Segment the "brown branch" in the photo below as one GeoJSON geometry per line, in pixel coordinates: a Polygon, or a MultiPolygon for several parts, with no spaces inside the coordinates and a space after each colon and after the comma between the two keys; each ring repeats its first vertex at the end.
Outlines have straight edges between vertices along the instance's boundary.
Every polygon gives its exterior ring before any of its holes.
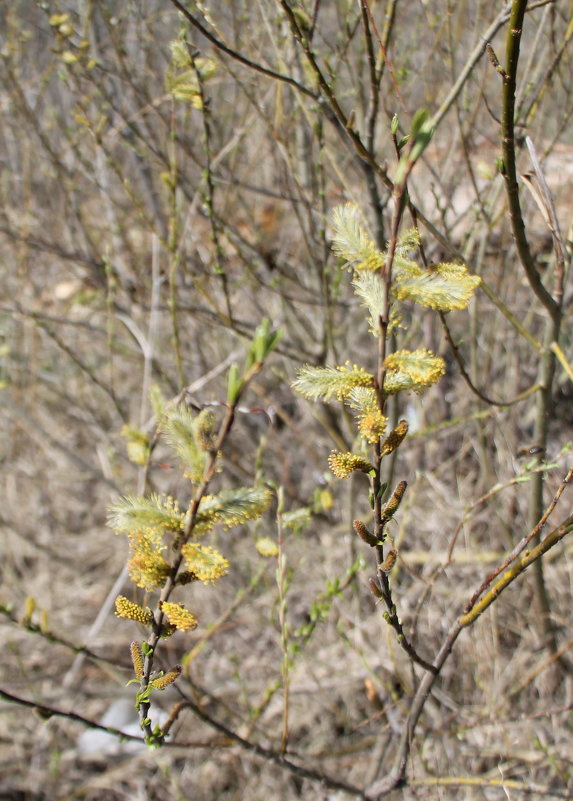
{"type": "Polygon", "coordinates": [[[0,687],[0,698],[4,698],[6,701],[30,708],[37,712],[46,719],[54,716],[66,718],[81,723],[89,728],[100,730],[122,739],[133,741],[144,742],[143,738],[139,736],[129,734],[113,727],[106,726],[71,711],[62,710],[58,708],[32,700],[29,700],[13,694],[0,687]]]}
{"type": "Polygon", "coordinates": [[[556,529],[551,532],[534,548],[526,551],[523,557],[514,563],[513,567],[506,571],[500,580],[496,582],[488,593],[467,613],[460,618],[460,625],[467,626],[474,622],[499,596],[503,590],[517,578],[529,566],[535,562],[569,533],[573,530],[573,515],[569,515],[556,529]]]}
{"type": "Polygon", "coordinates": [[[457,346],[454,341],[446,319],[446,314],[442,311],[438,311],[445,335],[461,374],[469,388],[479,399],[489,405],[499,407],[509,407],[518,403],[530,395],[532,390],[534,391],[542,387],[538,384],[526,391],[526,393],[521,393],[509,401],[497,401],[487,396],[478,389],[473,382],[466,369],[464,362],[457,346]]]}
{"type": "MultiPolygon", "coordinates": [[[[180,710],[185,706],[191,709],[196,716],[209,725],[246,750],[289,771],[302,778],[317,782],[328,788],[343,791],[353,796],[367,801],[367,797],[363,790],[326,774],[297,764],[293,762],[283,754],[261,746],[242,737],[232,730],[206,713],[201,707],[187,697],[179,706],[180,710]]],[[[184,747],[186,743],[168,743],[165,745],[184,747]]]]}
{"type": "Polygon", "coordinates": [[[413,699],[407,718],[403,725],[393,769],[387,776],[371,785],[366,792],[368,800],[373,801],[406,784],[405,775],[408,759],[416,725],[423,709],[430,692],[462,629],[457,620],[452,626],[446,638],[435,659],[435,672],[428,672],[424,674],[413,699]]]}
{"type": "Polygon", "coordinates": [[[487,577],[474,594],[463,612],[466,614],[472,609],[477,600],[496,577],[511,564],[514,560],[534,538],[538,536],[557,504],[565,488],[573,476],[573,467],[571,467],[562,482],[545,512],[537,524],[529,534],[521,539],[504,561],[491,575],[487,577]]]}
{"type": "Polygon", "coordinates": [[[116,660],[106,656],[97,654],[86,646],[79,645],[55,633],[49,629],[45,630],[39,625],[27,620],[19,620],[9,608],[0,603],[0,615],[2,615],[15,625],[30,633],[41,637],[50,643],[60,645],[77,654],[82,654],[96,662],[104,662],[113,666],[123,668],[130,668],[127,664],[123,665],[116,660]]]}
{"type": "Polygon", "coordinates": [[[315,100],[317,99],[316,94],[305,86],[289,76],[270,69],[249,59],[237,51],[232,49],[212,33],[178,0],[170,0],[171,3],[180,11],[193,27],[197,30],[219,50],[239,62],[253,70],[274,79],[288,84],[315,100]]]}
{"type": "MultiPolygon", "coordinates": [[[[387,608],[387,611],[384,616],[386,621],[394,630],[397,636],[397,641],[400,646],[414,662],[426,670],[434,673],[438,672],[436,667],[419,655],[404,633],[403,627],[397,612],[397,608],[393,599],[388,576],[382,570],[378,570],[378,582],[380,589],[382,598],[387,608]]],[[[376,546],[379,562],[382,563],[384,559],[384,555],[382,546],[376,546]]]]}
{"type": "Polygon", "coordinates": [[[503,78],[502,105],[502,134],[503,172],[513,233],[520,260],[532,289],[555,322],[559,317],[559,306],[543,284],[533,258],[527,238],[521,207],[517,180],[514,120],[515,113],[516,79],[520,50],[520,45],[523,21],[528,0],[514,0],[508,30],[506,45],[506,61],[503,78]]]}

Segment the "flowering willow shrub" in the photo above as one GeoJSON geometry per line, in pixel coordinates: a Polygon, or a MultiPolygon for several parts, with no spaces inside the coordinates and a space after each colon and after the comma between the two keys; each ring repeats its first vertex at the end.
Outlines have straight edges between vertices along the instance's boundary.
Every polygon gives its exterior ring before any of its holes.
{"type": "MultiPolygon", "coordinates": [[[[115,603],[117,616],[137,622],[149,630],[149,637],[143,642],[133,641],[130,648],[135,677],[133,681],[139,684],[136,700],[141,725],[149,745],[161,745],[173,717],[163,728],[153,727],[149,715],[151,693],[155,690],[163,690],[177,679],[182,670],[178,664],[166,673],[154,669],[156,652],[161,639],[168,637],[177,630],[187,632],[197,628],[199,618],[178,599],[190,597],[188,585],[198,581],[212,585],[228,573],[229,563],[225,556],[203,541],[217,524],[229,529],[260,517],[268,507],[272,497],[271,490],[261,486],[226,489],[216,494],[206,494],[212,479],[221,468],[223,446],[234,422],[236,407],[246,388],[280,338],[279,332],[272,332],[267,320],[258,328],[242,371],[235,365],[229,370],[226,410],[223,420],[218,424],[212,410],[204,409],[195,415],[184,403],[166,404],[159,413],[158,435],[173,451],[190,483],[189,502],[184,510],[170,497],[156,494],[123,497],[110,507],[108,524],[117,532],[127,536],[130,549],[128,573],[134,584],[156,598],[155,609],[144,607],[124,596],[119,596],[115,603]]],[[[149,443],[142,443],[139,433],[131,431],[126,433],[137,446],[137,458],[148,460],[151,450],[149,443]]]]}
{"type": "Polygon", "coordinates": [[[378,340],[378,370],[375,376],[358,365],[347,363],[341,366],[306,366],[301,368],[293,385],[305,398],[315,401],[342,402],[353,414],[361,443],[356,452],[332,451],[328,459],[329,467],[337,478],[348,478],[355,470],[368,474],[370,483],[370,504],[374,514],[371,532],[361,520],[354,521],[354,530],[365,543],[377,551],[377,577],[370,581],[371,592],[386,603],[385,617],[397,632],[399,641],[413,659],[432,671],[434,667],[417,655],[406,639],[392,598],[388,576],[397,558],[397,550],[387,544],[386,526],[398,508],[408,485],[401,480],[384,503],[387,488],[382,479],[381,461],[396,450],[406,437],[408,426],[404,419],[389,432],[385,407],[388,396],[407,391],[421,393],[440,379],[446,371],[443,359],[425,348],[388,352],[389,333],[404,325],[401,314],[402,304],[408,301],[442,312],[466,309],[481,280],[461,264],[443,263],[421,268],[409,255],[420,245],[418,231],[409,231],[395,240],[385,253],[378,249],[368,233],[358,208],[351,203],[334,208],[331,219],[334,232],[332,248],[352,274],[352,286],[365,307],[370,331],[378,340]]]}

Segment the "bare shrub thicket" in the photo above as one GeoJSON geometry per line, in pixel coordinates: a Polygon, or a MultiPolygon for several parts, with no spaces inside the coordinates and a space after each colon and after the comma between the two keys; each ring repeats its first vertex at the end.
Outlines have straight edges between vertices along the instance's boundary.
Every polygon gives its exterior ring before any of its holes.
{"type": "Polygon", "coordinates": [[[573,172],[571,10],[566,2],[375,2],[178,2],[171,0],[35,3],[0,3],[1,299],[0,303],[2,627],[0,797],[10,799],[307,799],[571,797],[572,709],[570,490],[567,486],[572,425],[569,309],[573,172]],[[187,509],[191,483],[156,430],[159,407],[176,399],[194,414],[209,408],[220,425],[229,401],[228,371],[243,361],[265,318],[283,334],[239,398],[209,492],[263,486],[273,499],[263,517],[230,530],[214,528],[207,541],[229,560],[229,572],[214,585],[194,583],[178,596],[198,619],[198,628],[157,642],[156,669],[183,668],[176,682],[151,697],[151,720],[160,727],[177,706],[164,747],[149,751],[137,719],[129,643],[148,637],[136,622],[116,619],[113,604],[118,594],[155,609],[156,598],[128,581],[128,545],[106,525],[107,509],[120,497],[168,493],[187,509]],[[409,435],[377,468],[374,489],[409,482],[399,509],[387,526],[397,563],[369,587],[389,549],[360,542],[352,523],[371,520],[372,476],[355,473],[343,482],[328,470],[328,454],[358,449],[352,414],[339,403],[310,403],[292,389],[298,367],[356,364],[381,377],[380,340],[389,350],[427,348],[444,360],[445,376],[422,394],[401,393],[388,398],[389,428],[406,418],[409,435]],[[466,311],[407,306],[401,326],[373,337],[349,275],[331,249],[331,210],[348,201],[362,211],[374,247],[391,263],[400,234],[418,228],[414,259],[426,270],[439,263],[463,263],[482,281],[466,311]],[[552,533],[559,542],[521,574],[517,565],[552,533]],[[517,579],[498,597],[501,577],[513,567],[517,579]],[[495,602],[478,616],[480,598],[494,587],[495,602]],[[515,546],[535,532],[518,556],[515,546]]]}

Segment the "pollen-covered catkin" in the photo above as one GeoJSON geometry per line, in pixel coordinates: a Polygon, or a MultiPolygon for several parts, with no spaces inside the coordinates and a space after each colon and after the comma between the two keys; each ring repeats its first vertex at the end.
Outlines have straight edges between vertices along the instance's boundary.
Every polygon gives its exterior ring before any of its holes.
{"type": "Polygon", "coordinates": [[[197,618],[190,612],[181,605],[164,601],[160,603],[161,611],[164,613],[171,624],[181,631],[186,632],[195,629],[198,624],[197,618]]]}
{"type": "Polygon", "coordinates": [[[145,625],[151,625],[153,622],[153,614],[150,609],[145,609],[138,604],[129,600],[129,599],[124,596],[118,596],[115,601],[116,613],[117,616],[123,618],[130,619],[145,625]]]}
{"type": "Polygon", "coordinates": [[[381,450],[382,455],[387,455],[396,450],[404,439],[408,431],[408,424],[406,420],[401,420],[395,428],[391,432],[382,445],[381,450]]]}
{"type": "Polygon", "coordinates": [[[130,647],[131,656],[134,669],[135,677],[139,680],[143,677],[144,667],[144,660],[142,650],[140,644],[136,641],[132,641],[130,647]]]}
{"type": "Polygon", "coordinates": [[[328,457],[328,464],[333,474],[338,478],[347,478],[352,472],[357,471],[368,473],[373,469],[373,465],[366,459],[359,455],[348,452],[340,452],[334,449],[328,457]]]}
{"type": "Polygon", "coordinates": [[[150,682],[151,686],[156,689],[162,690],[174,683],[181,673],[182,669],[181,665],[177,665],[163,676],[160,677],[150,682]]]}

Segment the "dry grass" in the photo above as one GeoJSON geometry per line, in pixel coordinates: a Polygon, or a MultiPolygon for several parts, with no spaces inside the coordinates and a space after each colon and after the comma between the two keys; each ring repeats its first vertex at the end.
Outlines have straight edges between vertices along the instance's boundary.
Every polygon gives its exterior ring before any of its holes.
{"type": "MultiPolygon", "coordinates": [[[[222,55],[216,77],[207,84],[218,256],[204,205],[208,195],[201,112],[172,103],[163,83],[179,21],[168,0],[122,5],[63,4],[76,33],[69,39],[57,33],[44,12],[24,2],[0,9],[5,42],[0,70],[2,184],[0,333],[2,337],[0,554],[3,652],[0,687],[16,696],[99,721],[118,699],[133,699],[128,642],[139,636],[136,625],[108,615],[95,636],[87,634],[126,559],[127,544],[105,527],[106,508],[115,495],[134,491],[142,477],[126,457],[120,427],[153,423],[146,395],[151,380],[170,398],[188,384],[196,404],[223,402],[229,357],[238,362],[262,316],[285,329],[281,345],[251,389],[226,451],[217,487],[251,484],[258,475],[285,488],[288,509],[313,506],[311,523],[285,535],[290,641],[307,622],[313,604],[336,577],[346,585],[294,659],[290,672],[289,759],[363,788],[388,771],[411,694],[420,680],[366,587],[376,564],[352,532],[352,520],[369,516],[366,481],[337,482],[326,469],[329,450],[354,436],[341,409],[312,407],[291,392],[294,369],[303,363],[356,361],[374,370],[376,352],[346,275],[336,268],[324,230],[324,212],[341,199],[356,199],[372,219],[363,167],[345,138],[309,100],[222,55]],[[85,659],[70,687],[63,683],[74,661],[73,650],[25,627],[27,597],[37,602],[31,622],[108,660],[85,659]],[[100,67],[88,67],[77,47],[83,35],[100,67]],[[60,54],[70,48],[80,60],[66,66],[60,54]],[[352,581],[345,578],[358,556],[365,558],[352,581]],[[143,339],[154,348],[147,375],[143,339]],[[154,295],[152,273],[162,280],[154,295]]],[[[526,532],[529,483],[511,483],[531,458],[517,455],[532,440],[533,400],[498,408],[477,400],[461,377],[434,312],[416,310],[399,336],[402,348],[421,341],[448,361],[446,378],[423,397],[408,397],[397,411],[417,424],[394,465],[395,480],[408,479],[409,489],[391,532],[401,551],[392,589],[407,632],[421,653],[432,660],[449,627],[482,580],[526,532]],[[509,485],[474,507],[479,497],[505,482],[509,485]],[[459,527],[451,564],[446,554],[459,527]]],[[[527,572],[458,641],[425,708],[414,739],[406,787],[389,796],[402,799],[495,799],[524,797],[519,788],[424,786],[431,777],[470,777],[494,784],[505,778],[538,788],[533,797],[571,792],[571,674],[550,657],[536,611],[532,578],[527,572]]],[[[42,718],[30,709],[0,700],[0,799],[263,801],[269,798],[341,801],[352,796],[306,779],[239,746],[186,709],[173,729],[173,740],[187,745],[131,752],[117,740],[88,755],[85,726],[64,717],[42,718]]],[[[277,535],[273,513],[247,528],[218,533],[215,540],[232,564],[230,575],[216,586],[189,589],[189,605],[200,618],[199,630],[166,641],[159,656],[166,666],[184,661],[184,677],[157,700],[165,711],[185,693],[209,715],[245,739],[275,751],[280,745],[283,710],[276,562],[258,556],[255,538],[277,535]]],[[[544,315],[519,267],[493,162],[498,142],[499,76],[482,58],[412,179],[412,197],[535,338],[543,337],[544,315]],[[469,169],[479,172],[480,203],[476,202],[469,169]]],[[[388,122],[396,107],[404,123],[420,105],[436,109],[496,10],[489,1],[449,9],[438,0],[409,9],[398,6],[389,52],[394,72],[384,80],[376,156],[395,164],[388,122]]],[[[571,140],[570,51],[566,46],[551,82],[545,75],[567,33],[566,11],[555,4],[526,16],[524,60],[538,105],[527,118],[527,133],[552,160],[548,173],[564,232],[570,223],[571,140]]],[[[451,314],[447,320],[475,384],[493,399],[511,399],[537,382],[537,353],[482,292],[468,311],[451,314]]],[[[302,60],[274,3],[212,3],[219,35],[249,57],[311,85],[302,60]]],[[[314,45],[337,74],[336,91],[363,131],[368,107],[365,47],[357,14],[334,2],[321,10],[314,45]]],[[[566,473],[573,424],[568,378],[558,372],[555,383],[544,497],[547,504],[566,473]]],[[[565,539],[544,562],[559,648],[571,648],[571,544],[565,539]]],[[[165,450],[156,451],[146,487],[186,500],[188,489],[165,450]]],[[[550,238],[532,201],[524,209],[533,248],[548,280],[553,263],[550,238]]],[[[441,245],[424,233],[429,261],[446,257],[441,245]]],[[[570,507],[567,491],[549,526],[565,517],[570,507]]],[[[187,32],[195,47],[217,56],[203,37],[187,32]]],[[[570,354],[570,331],[564,326],[561,347],[570,354]]],[[[501,32],[493,42],[500,58],[504,48],[501,32]]],[[[371,3],[380,27],[384,10],[371,3]]]]}

